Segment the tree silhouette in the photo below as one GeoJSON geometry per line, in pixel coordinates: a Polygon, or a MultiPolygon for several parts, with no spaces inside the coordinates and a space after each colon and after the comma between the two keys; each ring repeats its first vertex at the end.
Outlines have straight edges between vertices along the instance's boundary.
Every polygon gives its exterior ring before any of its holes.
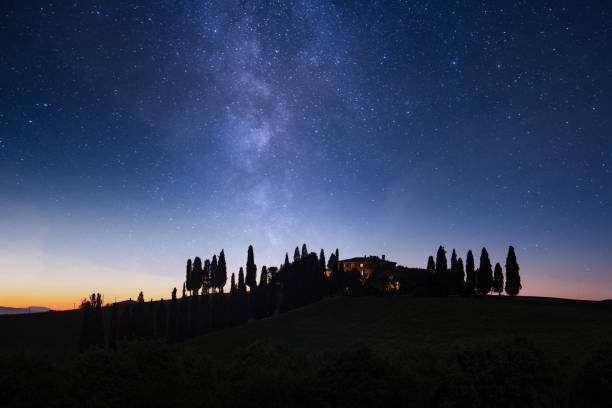
{"type": "Polygon", "coordinates": [[[451,266],[449,280],[451,283],[451,292],[455,294],[460,294],[463,289],[463,275],[459,273],[458,266],[457,255],[455,249],[453,249],[451,257],[451,266]]]}
{"type": "Polygon", "coordinates": [[[494,269],[493,278],[493,292],[498,293],[498,295],[501,295],[501,293],[504,289],[504,278],[501,265],[497,262],[494,269]]]}
{"type": "Polygon", "coordinates": [[[81,331],[78,344],[78,351],[84,351],[93,346],[103,348],[105,347],[105,336],[104,321],[102,309],[102,298],[100,294],[91,294],[89,299],[84,299],[79,307],[82,309],[83,317],[81,331]]]}
{"type": "Polygon", "coordinates": [[[245,283],[249,287],[249,291],[253,291],[257,285],[256,278],[257,269],[256,265],[254,261],[254,256],[253,249],[252,245],[249,245],[247,258],[245,283]]]}
{"type": "Polygon", "coordinates": [[[259,281],[259,287],[262,288],[266,287],[267,286],[268,278],[268,274],[266,266],[264,265],[261,270],[259,281]]]}
{"type": "Polygon", "coordinates": [[[203,271],[202,276],[202,288],[203,294],[208,294],[213,284],[212,280],[211,271],[210,260],[206,259],[204,263],[203,271]]]}
{"type": "Polygon", "coordinates": [[[512,297],[518,295],[518,294],[522,288],[520,275],[519,274],[520,269],[516,257],[514,247],[510,245],[508,252],[506,260],[506,279],[505,290],[508,295],[512,297]]]}
{"type": "Polygon", "coordinates": [[[464,266],[462,258],[458,258],[457,263],[456,269],[458,285],[459,293],[463,290],[465,285],[464,280],[465,277],[464,266]]]}
{"type": "Polygon", "coordinates": [[[466,261],[466,295],[474,295],[476,288],[476,281],[475,264],[473,254],[471,250],[468,250],[466,261]]]}
{"type": "Polygon", "coordinates": [[[223,248],[220,253],[219,258],[218,265],[215,277],[219,293],[223,293],[223,289],[227,282],[227,269],[224,251],[223,248]]]}
{"type": "Polygon", "coordinates": [[[238,277],[237,290],[239,294],[246,294],[246,287],[244,273],[242,266],[239,270],[238,277]]]}
{"type": "Polygon", "coordinates": [[[301,257],[300,254],[299,247],[296,247],[294,253],[294,262],[298,262],[299,261],[301,257]]]}
{"type": "Polygon", "coordinates": [[[449,285],[448,282],[448,278],[447,263],[446,252],[443,246],[439,246],[436,257],[436,264],[435,275],[436,285],[440,294],[447,294],[449,285]]]}
{"type": "Polygon", "coordinates": [[[301,253],[301,257],[299,258],[303,259],[307,257],[309,253],[308,252],[306,244],[304,243],[302,247],[301,253]]]}
{"type": "Polygon", "coordinates": [[[284,267],[288,267],[290,263],[289,261],[288,254],[289,253],[286,253],[284,262],[282,266],[284,267]]]}
{"type": "Polygon", "coordinates": [[[193,267],[192,265],[192,261],[193,260],[189,259],[187,260],[186,271],[185,283],[184,285],[186,290],[191,291],[191,276],[193,267]]]}
{"type": "Polygon", "coordinates": [[[190,277],[190,284],[189,284],[192,295],[198,295],[201,285],[202,285],[203,267],[200,257],[195,257],[192,265],[192,269],[190,277]]]}
{"type": "Polygon", "coordinates": [[[427,264],[427,270],[428,270],[432,273],[434,273],[436,268],[436,265],[433,256],[429,256],[427,264]]]}
{"type": "Polygon", "coordinates": [[[323,276],[325,274],[326,266],[326,261],[325,256],[324,249],[322,249],[320,250],[319,259],[319,264],[320,272],[323,276]]]}
{"type": "Polygon", "coordinates": [[[231,282],[230,291],[230,295],[234,295],[237,293],[237,289],[235,279],[235,275],[233,272],[231,275],[231,282]]]}
{"type": "Polygon", "coordinates": [[[479,294],[484,295],[488,294],[491,290],[493,281],[492,274],[492,267],[487,250],[483,247],[481,252],[480,261],[478,272],[476,276],[476,283],[479,294]]]}
{"type": "Polygon", "coordinates": [[[219,279],[218,276],[218,263],[217,256],[213,255],[212,261],[210,266],[211,282],[211,287],[213,291],[213,292],[217,292],[219,279]]]}

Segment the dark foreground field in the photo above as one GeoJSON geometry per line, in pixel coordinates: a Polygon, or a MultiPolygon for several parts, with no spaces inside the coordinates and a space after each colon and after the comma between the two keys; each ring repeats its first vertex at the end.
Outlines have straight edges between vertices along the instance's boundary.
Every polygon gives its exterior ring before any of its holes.
{"type": "Polygon", "coordinates": [[[378,297],[328,299],[276,317],[221,331],[169,346],[158,342],[125,342],[118,351],[93,351],[83,354],[75,354],[79,325],[79,311],[0,317],[0,385],[0,401],[8,406],[252,406],[394,406],[398,405],[434,406],[609,406],[612,389],[612,303],[528,298],[509,299],[492,297],[484,299],[446,298],[378,297]]]}

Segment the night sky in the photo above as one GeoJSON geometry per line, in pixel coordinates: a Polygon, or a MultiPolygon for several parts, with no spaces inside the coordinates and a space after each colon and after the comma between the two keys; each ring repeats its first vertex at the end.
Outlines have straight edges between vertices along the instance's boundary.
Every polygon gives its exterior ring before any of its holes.
{"type": "Polygon", "coordinates": [[[440,244],[464,257],[469,248],[477,254],[486,245],[493,262],[504,264],[508,245],[516,246],[525,294],[582,298],[612,298],[612,5],[605,2],[427,2],[313,1],[220,1],[59,1],[55,3],[2,1],[0,12],[0,306],[40,305],[67,308],[93,290],[103,292],[108,300],[134,297],[143,289],[146,297],[169,297],[171,288],[182,284],[187,257],[210,257],[224,248],[230,274],[246,263],[247,245],[254,244],[256,265],[279,265],[288,251],[305,242],[311,251],[340,249],[341,258],[381,253],[403,265],[423,267],[440,244]]]}

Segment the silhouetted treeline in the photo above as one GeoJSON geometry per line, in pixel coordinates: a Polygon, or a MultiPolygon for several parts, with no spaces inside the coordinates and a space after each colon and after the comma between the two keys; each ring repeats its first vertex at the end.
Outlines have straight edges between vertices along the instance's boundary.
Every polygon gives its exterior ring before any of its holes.
{"type": "Polygon", "coordinates": [[[513,246],[509,247],[506,263],[506,278],[504,279],[503,271],[500,264],[496,262],[494,271],[486,248],[482,247],[478,268],[475,267],[474,257],[471,249],[467,253],[465,268],[462,258],[458,258],[454,248],[451,257],[450,268],[448,267],[445,248],[440,246],[436,254],[435,262],[432,256],[428,257],[427,268],[431,276],[431,278],[427,292],[431,295],[486,295],[492,292],[500,294],[504,291],[504,280],[506,293],[510,296],[518,295],[522,288],[520,278],[518,265],[513,246]]]}
{"type": "Polygon", "coordinates": [[[318,301],[324,296],[399,295],[431,296],[488,294],[492,291],[501,294],[505,286],[506,293],[511,296],[517,295],[521,288],[519,268],[513,246],[508,249],[505,280],[501,265],[496,263],[494,271],[486,249],[482,248],[478,266],[476,270],[471,249],[467,254],[465,269],[463,261],[453,248],[449,266],[444,247],[440,245],[435,257],[429,256],[426,269],[406,267],[389,262],[379,262],[366,274],[356,269],[344,271],[337,248],[326,261],[323,248],[319,253],[309,252],[305,244],[300,248],[296,246],[292,263],[287,252],[280,268],[262,266],[258,281],[253,246],[247,249],[246,270],[240,266],[237,276],[232,272],[229,295],[224,293],[223,288],[227,280],[227,269],[224,251],[203,262],[200,257],[187,260],[185,280],[181,297],[177,298],[177,288],[172,289],[170,301],[146,302],[141,291],[136,302],[129,301],[103,308],[101,294],[93,295],[81,304],[84,314],[79,350],[84,350],[91,346],[115,348],[119,341],[124,340],[162,338],[172,343],[210,332],[268,317],[318,301]],[[103,309],[107,309],[110,316],[104,320],[103,309]]]}

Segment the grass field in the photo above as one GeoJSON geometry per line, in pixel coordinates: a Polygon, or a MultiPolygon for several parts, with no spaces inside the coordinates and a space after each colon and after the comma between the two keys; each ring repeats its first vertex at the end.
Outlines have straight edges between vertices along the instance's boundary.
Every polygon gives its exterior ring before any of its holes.
{"type": "Polygon", "coordinates": [[[406,297],[348,297],[330,298],[280,316],[196,338],[188,342],[189,346],[201,351],[215,350],[217,355],[230,355],[232,350],[259,340],[307,352],[328,350],[337,351],[364,346],[384,355],[424,348],[439,351],[481,340],[496,340],[514,336],[528,337],[554,356],[566,356],[589,350],[612,343],[612,303],[577,301],[559,299],[490,297],[485,299],[461,298],[418,298],[406,297]]]}
{"type": "MultiPolygon", "coordinates": [[[[478,340],[494,340],[516,335],[530,338],[553,356],[568,356],[612,343],[612,303],[565,300],[561,299],[489,297],[485,299],[453,297],[449,298],[418,298],[405,296],[401,297],[344,297],[330,298],[278,316],[198,337],[173,347],[190,347],[196,351],[219,358],[232,355],[233,351],[256,341],[263,341],[306,352],[339,351],[364,346],[384,355],[424,348],[441,351],[478,340]]],[[[0,316],[0,346],[1,350],[22,349],[40,350],[54,356],[64,357],[76,351],[81,318],[80,310],[22,315],[0,316]]]]}
{"type": "Polygon", "coordinates": [[[612,304],[608,302],[588,302],[535,298],[418,298],[406,297],[346,297],[330,298],[278,316],[215,332],[171,345],[158,341],[121,342],[116,350],[91,349],[82,355],[75,352],[81,324],[81,311],[70,311],[0,317],[0,398],[7,407],[40,406],[80,407],[87,406],[205,407],[246,406],[286,407],[393,407],[398,405],[436,407],[584,407],[607,406],[612,389],[612,304]],[[20,349],[34,350],[27,353],[13,352],[20,349]]]}
{"type": "Polygon", "coordinates": [[[40,351],[55,357],[65,357],[76,352],[79,334],[81,327],[82,314],[80,310],[68,310],[70,311],[49,312],[15,315],[6,315],[0,316],[0,350],[17,350],[40,351]]]}

